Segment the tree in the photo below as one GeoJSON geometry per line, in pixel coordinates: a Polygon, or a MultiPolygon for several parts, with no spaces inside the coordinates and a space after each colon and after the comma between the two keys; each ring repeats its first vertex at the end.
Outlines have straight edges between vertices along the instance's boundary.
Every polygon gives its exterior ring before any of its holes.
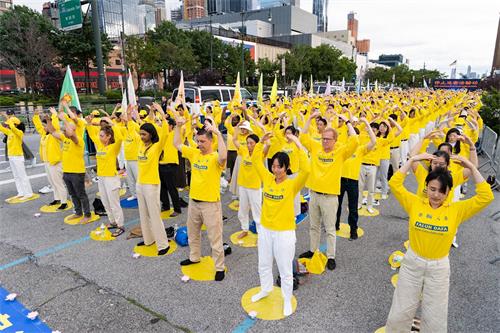
{"type": "Polygon", "coordinates": [[[280,69],[280,65],[279,61],[275,61],[273,62],[266,58],[260,58],[256,66],[259,72],[263,74],[263,84],[269,86],[273,84],[275,76],[278,72],[280,69]]]}
{"type": "Polygon", "coordinates": [[[482,105],[480,111],[484,124],[488,126],[493,129],[496,133],[500,135],[500,91],[492,87],[488,90],[483,92],[481,99],[482,105]]]}
{"type": "Polygon", "coordinates": [[[372,83],[376,81],[387,84],[392,83],[393,74],[395,79],[395,84],[404,87],[412,86],[413,87],[423,87],[423,79],[425,78],[427,82],[434,79],[443,78],[444,74],[436,70],[425,70],[427,69],[412,70],[406,65],[401,65],[390,68],[377,67],[369,69],[365,74],[365,78],[369,79],[372,83]]]}
{"type": "Polygon", "coordinates": [[[51,39],[52,27],[49,21],[45,19],[42,15],[32,10],[25,6],[15,6],[12,10],[4,12],[0,17],[0,61],[7,66],[16,70],[19,74],[24,76],[26,80],[26,85],[32,93],[37,91],[36,82],[42,69],[46,66],[51,64],[56,55],[56,51],[52,46],[51,39]]]}
{"type": "MultiPolygon", "coordinates": [[[[57,49],[59,53],[58,62],[63,66],[71,65],[75,69],[84,71],[86,80],[87,87],[86,92],[90,94],[90,65],[96,63],[95,45],[93,35],[93,29],[89,18],[85,17],[82,28],[66,32],[60,31],[56,34],[54,34],[54,45],[57,49]]],[[[112,49],[114,47],[106,34],[101,34],[102,51],[104,64],[108,64],[108,55],[112,49]]]]}

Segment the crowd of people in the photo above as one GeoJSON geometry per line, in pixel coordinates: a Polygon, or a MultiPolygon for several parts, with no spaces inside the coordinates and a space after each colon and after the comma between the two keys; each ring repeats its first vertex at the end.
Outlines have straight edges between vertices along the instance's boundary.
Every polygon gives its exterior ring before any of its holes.
{"type": "MultiPolygon", "coordinates": [[[[166,255],[170,247],[160,212],[173,208],[172,217],[182,214],[186,206],[190,256],[179,264],[184,266],[196,264],[201,260],[201,226],[206,226],[215,266],[215,281],[222,281],[225,276],[221,195],[221,178],[225,174],[229,180],[232,197],[239,200],[238,217],[241,224],[240,240],[248,236],[250,220],[255,222],[258,235],[258,268],[261,290],[250,299],[255,303],[268,296],[273,287],[273,258],[277,265],[281,281],[284,316],[292,315],[293,271],[292,263],[296,255],[295,217],[301,213],[301,194],[309,192],[309,250],[298,256],[309,259],[319,250],[322,224],[326,233],[326,268],[336,270],[336,232],[340,226],[343,198],[347,192],[348,220],[351,241],[358,239],[358,223],[360,212],[368,216],[377,214],[376,207],[392,193],[408,214],[409,246],[401,267],[386,327],[386,332],[408,332],[419,305],[422,309],[421,330],[428,332],[446,332],[450,270],[448,256],[460,224],[493,201],[492,191],[477,169],[476,144],[483,126],[479,112],[480,104],[479,94],[473,92],[414,89],[402,91],[374,91],[361,94],[341,93],[331,96],[298,95],[292,98],[283,97],[254,104],[235,99],[223,108],[217,100],[205,106],[197,115],[180,98],[151,104],[146,111],[131,105],[126,111],[118,105],[110,116],[95,110],[85,118],[81,111],[63,101],[60,110],[50,109],[50,113],[35,114],[33,121],[40,136],[40,156],[45,165],[48,180],[54,191],[54,199],[50,204],[66,210],[68,193],[74,205],[74,218],[81,218],[80,223],[87,223],[91,217],[89,200],[85,190],[84,133],[88,133],[96,148],[98,187],[114,238],[125,232],[123,213],[120,204],[120,173],[126,170],[130,201],[137,198],[143,239],[139,246],[157,245],[158,255],[166,255]],[[411,171],[415,176],[419,188],[413,192],[406,190],[404,180],[411,171]],[[475,184],[475,195],[460,201],[470,178],[475,184]],[[189,203],[179,198],[178,188],[189,184],[189,203]]],[[[7,138],[8,156],[20,200],[28,200],[33,194],[25,169],[22,148],[24,124],[10,113],[0,127],[7,138]]]]}

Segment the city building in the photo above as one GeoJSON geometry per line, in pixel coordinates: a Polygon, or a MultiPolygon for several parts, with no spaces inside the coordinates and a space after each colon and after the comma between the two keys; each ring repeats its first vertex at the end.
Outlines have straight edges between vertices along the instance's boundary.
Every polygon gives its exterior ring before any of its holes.
{"type": "Polygon", "coordinates": [[[11,9],[13,6],[12,0],[0,0],[0,13],[4,12],[11,9]]]}
{"type": "Polygon", "coordinates": [[[42,7],[42,15],[48,19],[52,24],[56,28],[60,29],[59,13],[58,10],[57,2],[45,2],[42,7]]]}
{"type": "Polygon", "coordinates": [[[155,28],[156,24],[155,11],[155,1],[151,0],[98,0],[100,19],[100,25],[103,30],[110,38],[114,39],[119,38],[122,31],[122,4],[123,6],[123,17],[124,33],[127,35],[133,35],[142,34],[151,29],[155,28]]]}
{"type": "Polygon", "coordinates": [[[169,20],[169,17],[167,17],[166,5],[165,0],[155,0],[154,4],[155,8],[155,25],[158,26],[162,22],[166,20],[169,20]]]}
{"type": "Polygon", "coordinates": [[[317,31],[320,32],[325,32],[327,31],[328,23],[327,14],[328,0],[313,0],[313,6],[312,13],[317,16],[317,31]]]}
{"type": "Polygon", "coordinates": [[[358,34],[358,21],[355,17],[355,13],[354,12],[350,12],[348,15],[348,25],[347,29],[352,32],[351,33],[354,39],[357,40],[358,34]]]}
{"type": "Polygon", "coordinates": [[[379,64],[384,65],[391,67],[395,67],[404,64],[408,64],[409,62],[410,61],[404,59],[403,55],[399,54],[391,55],[385,55],[383,54],[379,56],[378,60],[372,60],[372,62],[375,62],[379,64]]]}
{"type": "Polygon", "coordinates": [[[207,14],[205,6],[205,0],[184,0],[183,15],[183,19],[186,20],[191,20],[199,18],[205,17],[207,14]]]}
{"type": "Polygon", "coordinates": [[[250,10],[252,9],[252,0],[207,0],[207,14],[209,14],[239,12],[250,10]]]}
{"type": "Polygon", "coordinates": [[[364,39],[362,40],[357,40],[356,43],[356,48],[359,54],[366,55],[367,57],[369,50],[370,52],[370,40],[368,39],[364,39]]]}
{"type": "Polygon", "coordinates": [[[183,8],[181,7],[179,8],[170,10],[170,20],[174,22],[177,22],[182,21],[183,17],[183,8]]]}

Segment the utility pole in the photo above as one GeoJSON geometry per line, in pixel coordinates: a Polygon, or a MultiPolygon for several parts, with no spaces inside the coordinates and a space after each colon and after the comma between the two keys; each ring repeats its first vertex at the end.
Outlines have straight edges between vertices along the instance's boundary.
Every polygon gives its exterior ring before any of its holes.
{"type": "Polygon", "coordinates": [[[125,89],[124,90],[126,94],[128,101],[128,93],[127,74],[128,74],[125,51],[125,43],[124,38],[125,40],[124,19],[124,13],[123,0],[120,0],[121,6],[121,18],[122,30],[120,36],[121,41],[122,57],[122,61],[123,73],[124,77],[123,84],[125,89]]]}
{"type": "Polygon", "coordinates": [[[100,95],[105,95],[106,88],[104,70],[102,49],[101,34],[99,26],[99,12],[97,4],[97,0],[91,0],[92,20],[92,24],[94,35],[94,39],[96,54],[96,64],[98,72],[98,87],[100,95]]]}

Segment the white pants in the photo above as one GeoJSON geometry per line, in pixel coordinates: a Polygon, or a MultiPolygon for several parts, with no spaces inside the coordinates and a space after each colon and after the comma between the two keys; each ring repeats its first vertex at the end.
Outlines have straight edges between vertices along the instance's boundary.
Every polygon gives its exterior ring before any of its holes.
{"type": "Polygon", "coordinates": [[[393,169],[393,173],[394,173],[399,169],[401,162],[401,148],[399,147],[397,148],[391,148],[390,151],[390,164],[391,164],[393,169]]]}
{"type": "Polygon", "coordinates": [[[124,148],[122,144],[119,155],[118,156],[118,161],[119,169],[123,169],[125,166],[124,148]]]}
{"type": "Polygon", "coordinates": [[[249,231],[249,214],[251,210],[252,216],[254,221],[258,224],[260,223],[262,200],[262,189],[252,189],[240,186],[239,189],[239,203],[238,218],[241,224],[241,229],[245,231],[249,231]]]}
{"type": "Polygon", "coordinates": [[[400,146],[400,161],[401,165],[404,165],[406,162],[408,158],[409,152],[409,145],[408,140],[403,141],[402,139],[400,146]]]}
{"type": "Polygon", "coordinates": [[[229,185],[229,189],[232,194],[233,197],[238,197],[239,195],[239,186],[237,185],[238,181],[237,180],[239,172],[239,170],[241,162],[241,156],[238,155],[235,161],[231,177],[231,181],[229,185]]]}
{"type": "Polygon", "coordinates": [[[410,153],[411,151],[415,145],[419,142],[419,134],[410,134],[410,136],[408,142],[408,147],[410,153]]]}
{"type": "Polygon", "coordinates": [[[137,161],[131,161],[127,160],[126,162],[127,182],[127,183],[129,187],[129,191],[132,196],[136,196],[136,184],[138,177],[138,168],[137,161]]]}
{"type": "Polygon", "coordinates": [[[447,323],[450,269],[449,258],[447,257],[436,260],[431,260],[420,257],[409,248],[402,262],[399,272],[399,276],[386,326],[386,332],[389,333],[397,332],[406,333],[410,331],[414,317],[421,300],[421,323],[420,332],[425,333],[430,332],[434,333],[447,332],[447,323]]]}
{"type": "Polygon", "coordinates": [[[388,181],[387,177],[390,164],[390,160],[388,159],[381,159],[380,162],[380,166],[378,167],[377,174],[377,179],[379,180],[381,187],[381,193],[386,195],[387,194],[389,189],[388,185],[388,181]]]}
{"type": "Polygon", "coordinates": [[[23,156],[9,156],[9,162],[11,169],[15,182],[16,188],[19,196],[29,196],[33,195],[33,193],[29,179],[26,173],[25,166],[24,164],[25,160],[23,156]]]}
{"type": "Polygon", "coordinates": [[[122,209],[120,205],[120,196],[119,192],[120,190],[121,184],[119,176],[105,177],[107,176],[98,176],[98,188],[101,196],[101,200],[106,211],[108,219],[111,224],[115,224],[119,226],[119,227],[123,227],[124,223],[124,217],[122,209]]]}
{"type": "Polygon", "coordinates": [[[291,301],[293,293],[293,261],[295,253],[295,247],[296,239],[295,230],[283,231],[274,231],[267,229],[261,225],[257,225],[258,229],[258,265],[261,288],[262,291],[270,293],[273,289],[273,257],[276,261],[281,280],[281,288],[283,297],[285,302],[291,301]]]}
{"type": "Polygon", "coordinates": [[[376,179],[377,171],[377,166],[365,165],[361,165],[361,168],[359,180],[359,195],[358,204],[361,205],[363,198],[363,192],[366,186],[368,192],[367,203],[368,208],[373,208],[373,203],[375,188],[376,179]]]}
{"type": "Polygon", "coordinates": [[[166,249],[169,245],[165,229],[161,216],[160,191],[160,184],[141,184],[137,183],[137,194],[141,227],[143,238],[145,245],[149,245],[156,243],[158,250],[166,249]]]}
{"type": "Polygon", "coordinates": [[[58,200],[62,203],[67,203],[68,192],[63,179],[63,175],[61,162],[57,163],[58,164],[52,165],[45,161],[45,168],[47,175],[48,180],[54,191],[54,200],[58,200]]]}

